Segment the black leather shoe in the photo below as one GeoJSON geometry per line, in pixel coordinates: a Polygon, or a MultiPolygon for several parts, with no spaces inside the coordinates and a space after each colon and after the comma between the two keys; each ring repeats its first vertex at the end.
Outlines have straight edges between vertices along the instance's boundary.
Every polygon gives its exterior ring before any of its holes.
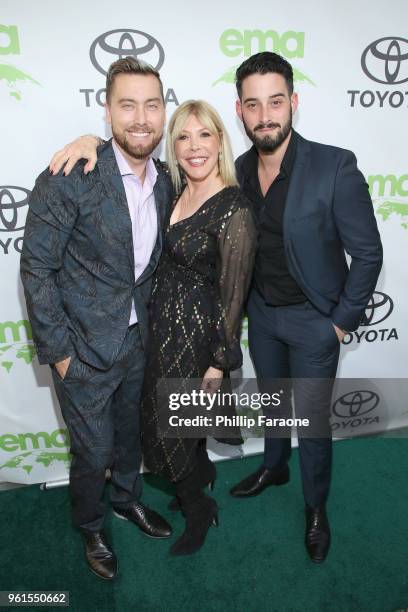
{"type": "Polygon", "coordinates": [[[305,510],[306,520],[305,545],[311,559],[314,563],[322,563],[325,559],[328,553],[331,539],[330,528],[325,508],[311,508],[306,506],[305,510]]]}
{"type": "Polygon", "coordinates": [[[166,538],[170,537],[172,533],[172,529],[165,519],[159,515],[159,514],[140,503],[134,503],[130,508],[114,508],[114,514],[119,518],[133,522],[148,536],[154,538],[166,538]]]}
{"type": "Polygon", "coordinates": [[[118,566],[116,557],[114,553],[107,543],[105,534],[102,532],[90,532],[88,531],[83,533],[85,544],[85,553],[88,564],[90,568],[95,574],[104,579],[109,580],[113,579],[117,574],[118,566]]]}
{"type": "Polygon", "coordinates": [[[271,485],[279,486],[289,482],[289,467],[287,466],[280,472],[273,471],[261,466],[258,470],[241,481],[230,490],[230,494],[235,497],[248,497],[258,495],[267,487],[271,485]]]}

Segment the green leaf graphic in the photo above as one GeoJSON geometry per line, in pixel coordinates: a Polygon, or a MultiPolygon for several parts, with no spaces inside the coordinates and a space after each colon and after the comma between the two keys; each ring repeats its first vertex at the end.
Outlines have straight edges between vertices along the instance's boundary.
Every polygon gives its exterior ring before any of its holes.
{"type": "MultiPolygon", "coordinates": [[[[214,86],[221,82],[223,82],[231,84],[235,83],[235,76],[236,70],[240,64],[237,64],[226,71],[215,81],[211,84],[214,86]]],[[[293,66],[293,73],[295,82],[306,82],[316,87],[316,85],[309,77],[293,66]]]]}
{"type": "Polygon", "coordinates": [[[40,83],[35,80],[31,76],[12,65],[8,64],[0,64],[0,80],[6,81],[9,86],[13,86],[19,81],[29,81],[40,86],[40,83]]]}
{"type": "Polygon", "coordinates": [[[36,353],[35,347],[31,344],[27,344],[27,345],[21,347],[17,352],[16,356],[18,359],[22,359],[24,360],[26,364],[31,364],[36,353]]]}
{"type": "Polygon", "coordinates": [[[19,455],[15,456],[2,465],[0,465],[0,469],[7,468],[15,468],[20,467],[20,466],[25,460],[28,457],[32,454],[31,452],[27,452],[19,455]]]}
{"type": "Polygon", "coordinates": [[[44,451],[36,460],[37,463],[42,463],[45,467],[49,467],[53,463],[57,461],[61,461],[65,463],[69,463],[72,455],[68,452],[48,452],[44,451]]]}
{"type": "Polygon", "coordinates": [[[71,459],[71,454],[67,451],[32,451],[21,453],[11,458],[5,463],[0,466],[0,470],[5,468],[20,469],[24,470],[28,474],[33,470],[36,464],[39,464],[47,468],[56,462],[62,462],[68,466],[71,459]]]}
{"type": "Polygon", "coordinates": [[[21,92],[17,88],[17,82],[31,82],[37,85],[41,86],[41,84],[34,79],[28,74],[24,72],[16,67],[9,64],[0,64],[0,81],[4,81],[8,87],[14,89],[10,92],[10,96],[14,97],[17,100],[21,101],[21,92]]]}
{"type": "Polygon", "coordinates": [[[292,65],[293,71],[294,81],[297,82],[307,82],[314,86],[316,86],[316,85],[309,77],[293,66],[292,65]]]}
{"type": "Polygon", "coordinates": [[[408,217],[408,203],[402,201],[390,200],[385,200],[373,199],[374,205],[377,205],[376,214],[381,217],[384,222],[388,220],[392,215],[396,215],[402,217],[402,221],[401,226],[405,229],[407,229],[407,221],[406,217],[408,217]]]}
{"type": "Polygon", "coordinates": [[[11,373],[10,372],[13,366],[13,362],[5,361],[3,362],[1,362],[1,366],[5,368],[7,372],[7,373],[11,373]]]}
{"type": "Polygon", "coordinates": [[[236,69],[238,68],[239,64],[237,64],[229,69],[220,76],[216,81],[212,83],[212,86],[214,86],[221,82],[230,83],[234,83],[235,81],[235,77],[236,69]]]}

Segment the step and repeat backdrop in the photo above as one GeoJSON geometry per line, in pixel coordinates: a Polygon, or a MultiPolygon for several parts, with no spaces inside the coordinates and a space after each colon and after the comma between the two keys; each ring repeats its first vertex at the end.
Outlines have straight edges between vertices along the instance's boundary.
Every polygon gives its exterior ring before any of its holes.
{"type": "MultiPolygon", "coordinates": [[[[0,481],[21,483],[50,482],[67,478],[69,462],[69,438],[53,392],[48,366],[38,366],[19,276],[19,264],[29,194],[37,176],[47,165],[53,152],[82,133],[110,136],[104,117],[104,84],[108,65],[120,57],[133,54],[159,68],[163,79],[168,117],[186,98],[204,98],[218,109],[230,134],[236,156],[250,146],[235,114],[234,70],[248,55],[268,49],[284,55],[293,65],[300,102],[294,126],[306,138],[354,150],[368,184],[384,246],[385,260],[379,283],[367,309],[367,324],[344,338],[338,377],[348,380],[348,388],[334,391],[332,430],[348,431],[350,436],[363,433],[366,425],[376,432],[408,425],[408,406],[399,385],[381,384],[381,379],[403,379],[406,371],[408,342],[407,337],[408,156],[406,150],[408,131],[408,6],[406,0],[391,0],[386,3],[348,0],[327,2],[294,0],[284,5],[257,0],[246,5],[227,0],[196,5],[179,0],[139,3],[132,0],[56,3],[46,0],[2,0],[0,16],[0,102],[1,106],[0,231],[0,481]],[[384,392],[394,388],[392,401],[384,392]]],[[[245,365],[239,376],[253,377],[244,322],[242,341],[245,365]]],[[[243,453],[260,452],[262,440],[247,440],[243,453]]],[[[211,446],[218,458],[232,453],[223,447],[211,446]]],[[[156,155],[164,155],[162,145],[156,155]]]]}

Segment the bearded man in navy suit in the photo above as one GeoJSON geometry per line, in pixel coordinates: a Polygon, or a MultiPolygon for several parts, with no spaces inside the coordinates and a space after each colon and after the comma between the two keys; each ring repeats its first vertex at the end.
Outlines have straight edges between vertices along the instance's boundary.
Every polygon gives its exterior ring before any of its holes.
{"type": "MultiPolygon", "coordinates": [[[[322,562],[328,553],[330,542],[330,530],[326,510],[331,474],[332,446],[330,424],[330,395],[338,364],[340,344],[346,333],[357,329],[364,315],[365,308],[375,288],[382,264],[382,247],[367,186],[352,152],[306,140],[292,129],[292,117],[298,107],[298,96],[293,92],[293,67],[282,57],[270,51],[254,55],[243,62],[236,72],[237,112],[254,147],[236,159],[237,176],[242,189],[251,202],[259,228],[259,247],[256,258],[253,285],[248,304],[249,346],[260,387],[267,389],[270,379],[293,379],[296,416],[309,417],[316,432],[299,438],[300,465],[306,509],[305,545],[313,562],[322,562]],[[346,253],[351,257],[351,264],[347,264],[346,253]]],[[[268,431],[265,441],[264,461],[260,468],[230,490],[234,497],[246,497],[260,494],[267,486],[285,484],[289,479],[290,435],[278,438],[268,431]]],[[[280,409],[280,416],[291,414],[289,387],[280,409]]]]}

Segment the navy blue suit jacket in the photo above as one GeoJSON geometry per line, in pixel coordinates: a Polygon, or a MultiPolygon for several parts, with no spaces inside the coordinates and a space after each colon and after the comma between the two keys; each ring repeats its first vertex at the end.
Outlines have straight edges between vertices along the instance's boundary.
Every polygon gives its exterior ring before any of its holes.
{"type": "MultiPolygon", "coordinates": [[[[286,258],[289,271],[312,304],[325,315],[330,316],[339,328],[349,331],[355,330],[363,319],[365,308],[375,288],[382,264],[382,246],[367,185],[362,174],[358,169],[355,155],[350,151],[309,141],[297,134],[297,147],[284,214],[284,241],[286,258]],[[351,258],[350,268],[347,263],[346,252],[351,258]]],[[[245,177],[244,168],[248,151],[236,160],[238,178],[245,193],[245,177]]]]}
{"type": "Polygon", "coordinates": [[[149,264],[136,282],[134,276],[134,258],[131,221],[124,187],[110,140],[98,148],[98,160],[94,171],[86,175],[82,174],[85,160],[81,160],[66,178],[62,172],[53,177],[46,169],[38,178],[30,198],[21,259],[21,276],[24,288],[28,313],[40,363],[55,363],[75,353],[83,361],[101,370],[109,369],[119,353],[128,327],[132,303],[134,299],[142,341],[146,347],[148,331],[148,317],[147,308],[150,297],[152,275],[158,263],[162,248],[162,227],[165,215],[172,198],[171,182],[160,161],[156,163],[158,175],[154,188],[158,222],[158,236],[149,264]]]}

